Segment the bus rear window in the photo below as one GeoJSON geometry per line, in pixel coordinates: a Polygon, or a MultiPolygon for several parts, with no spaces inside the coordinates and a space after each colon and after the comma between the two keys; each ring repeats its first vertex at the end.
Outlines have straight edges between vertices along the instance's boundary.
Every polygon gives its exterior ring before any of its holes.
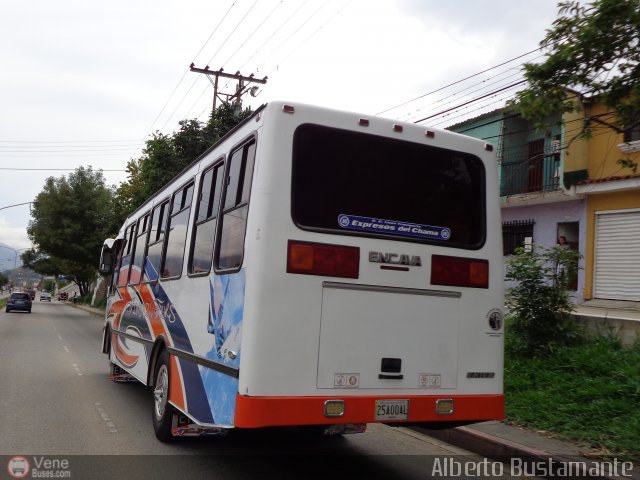
{"type": "Polygon", "coordinates": [[[472,154],[356,132],[308,124],[299,126],[294,135],[292,192],[292,216],[295,223],[303,229],[335,234],[367,236],[471,249],[481,248],[486,238],[485,215],[485,170],[482,161],[472,154]]]}

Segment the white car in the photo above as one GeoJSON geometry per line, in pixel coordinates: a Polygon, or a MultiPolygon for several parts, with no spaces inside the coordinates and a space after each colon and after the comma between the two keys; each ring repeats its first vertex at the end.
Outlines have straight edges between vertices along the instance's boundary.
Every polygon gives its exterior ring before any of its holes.
{"type": "Polygon", "coordinates": [[[52,300],[52,296],[50,293],[46,292],[41,292],[40,297],[40,301],[47,301],[51,302],[52,300]]]}

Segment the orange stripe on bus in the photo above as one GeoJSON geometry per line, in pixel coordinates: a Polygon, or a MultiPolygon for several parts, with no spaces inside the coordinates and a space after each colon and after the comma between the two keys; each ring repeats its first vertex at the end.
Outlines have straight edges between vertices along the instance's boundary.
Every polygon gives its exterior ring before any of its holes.
{"type": "Polygon", "coordinates": [[[121,339],[118,336],[115,340],[115,350],[117,358],[127,367],[132,368],[137,362],[140,356],[136,355],[131,355],[127,353],[123,347],[121,339]]]}
{"type": "Polygon", "coordinates": [[[357,397],[341,396],[339,391],[335,395],[324,397],[254,397],[237,394],[236,401],[235,426],[241,428],[255,428],[259,427],[324,424],[363,423],[375,423],[375,400],[409,399],[409,410],[407,422],[479,421],[492,420],[502,420],[504,416],[504,395],[490,395],[386,396],[361,396],[357,397]],[[345,411],[342,417],[324,417],[324,401],[340,399],[345,402],[345,411]],[[440,399],[454,399],[454,412],[449,415],[436,415],[436,401],[440,399]]]}
{"type": "Polygon", "coordinates": [[[126,286],[124,287],[118,287],[117,290],[121,298],[113,303],[110,308],[109,314],[114,313],[115,317],[113,321],[113,328],[117,329],[119,327],[124,310],[128,304],[131,300],[131,297],[126,286]]]}
{"type": "Polygon", "coordinates": [[[147,313],[147,316],[151,325],[154,340],[160,335],[163,335],[168,346],[172,346],[172,341],[170,335],[168,335],[160,319],[160,313],[159,313],[153,296],[151,290],[147,284],[142,284],[138,286],[138,291],[143,302],[144,307],[147,313]]]}
{"type": "Polygon", "coordinates": [[[176,357],[172,355],[169,355],[170,363],[170,375],[169,396],[169,400],[177,407],[186,412],[185,398],[180,376],[179,368],[176,357]]]}

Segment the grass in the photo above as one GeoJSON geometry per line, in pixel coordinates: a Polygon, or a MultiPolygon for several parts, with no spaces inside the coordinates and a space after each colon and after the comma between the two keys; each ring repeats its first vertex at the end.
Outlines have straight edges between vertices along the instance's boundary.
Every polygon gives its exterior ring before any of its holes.
{"type": "Polygon", "coordinates": [[[640,341],[632,347],[624,348],[614,339],[598,337],[586,340],[580,344],[562,348],[543,358],[523,358],[508,354],[505,359],[505,389],[507,418],[515,423],[536,429],[555,433],[562,437],[583,443],[606,454],[618,455],[634,459],[640,459],[640,341]]]}

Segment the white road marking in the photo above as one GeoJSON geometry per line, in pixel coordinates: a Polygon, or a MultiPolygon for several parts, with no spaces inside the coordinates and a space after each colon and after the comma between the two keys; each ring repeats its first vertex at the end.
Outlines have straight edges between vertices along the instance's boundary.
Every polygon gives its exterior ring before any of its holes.
{"type": "Polygon", "coordinates": [[[95,402],[95,407],[98,413],[101,417],[108,429],[110,433],[118,433],[115,423],[109,417],[105,410],[99,402],[95,402]]]}
{"type": "Polygon", "coordinates": [[[81,376],[83,375],[80,370],[77,364],[72,364],[72,365],[76,371],[77,373],[77,375],[81,376]]]}
{"type": "Polygon", "coordinates": [[[67,346],[63,346],[63,348],[67,353],[71,353],[70,352],[67,346]]]}

